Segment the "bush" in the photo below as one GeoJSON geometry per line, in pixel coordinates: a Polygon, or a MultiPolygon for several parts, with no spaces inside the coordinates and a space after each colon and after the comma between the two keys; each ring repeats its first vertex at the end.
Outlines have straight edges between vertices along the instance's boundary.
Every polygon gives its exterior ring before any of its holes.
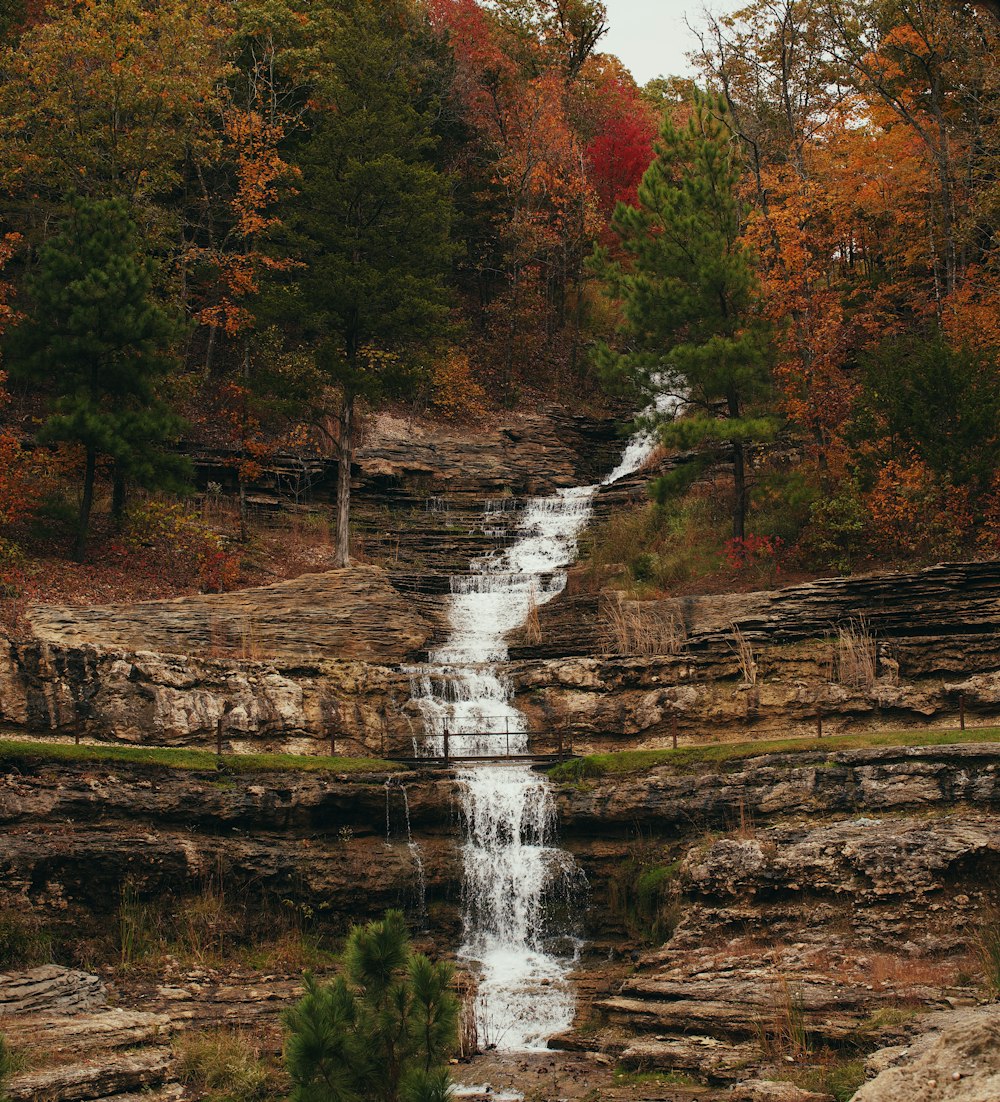
{"type": "Polygon", "coordinates": [[[196,580],[204,592],[221,592],[236,588],[240,575],[239,558],[227,551],[221,537],[207,527],[201,517],[181,503],[150,499],[131,508],[127,515],[120,539],[111,545],[111,553],[129,564],[152,573],[169,575],[179,581],[196,580]]]}
{"type": "Polygon", "coordinates": [[[450,1087],[446,1061],[457,1042],[458,1002],[449,989],[453,970],[412,951],[402,914],[392,910],[383,920],[352,928],[342,958],[343,974],[324,986],[308,974],[305,980],[306,994],[287,1016],[286,1064],[293,1083],[292,1102],[342,1102],[360,1097],[375,1102],[448,1102],[450,1087]]]}

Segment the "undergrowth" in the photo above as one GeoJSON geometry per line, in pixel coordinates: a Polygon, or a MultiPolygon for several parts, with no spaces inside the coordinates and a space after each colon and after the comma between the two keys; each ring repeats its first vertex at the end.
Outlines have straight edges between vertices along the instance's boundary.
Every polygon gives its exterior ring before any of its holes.
{"type": "Polygon", "coordinates": [[[680,860],[665,862],[662,847],[651,845],[638,845],[627,860],[621,863],[610,876],[608,883],[609,907],[622,923],[630,938],[653,946],[663,944],[671,937],[681,917],[680,893],[677,876],[680,866],[680,860]]]}
{"type": "Polygon", "coordinates": [[[22,913],[10,907],[0,908],[0,971],[11,968],[22,969],[51,962],[53,958],[53,945],[50,933],[44,929],[34,915],[22,913]]]}
{"type": "Polygon", "coordinates": [[[157,967],[167,956],[185,966],[214,966],[226,963],[240,963],[256,970],[308,971],[331,967],[336,955],[325,945],[323,936],[314,926],[312,910],[284,900],[262,901],[246,892],[227,887],[223,869],[205,881],[199,893],[170,899],[148,893],[140,881],[130,877],[121,884],[118,911],[116,955],[122,969],[157,967]]]}
{"type": "Polygon", "coordinates": [[[264,1059],[259,1039],[242,1031],[220,1029],[206,1032],[182,1034],[176,1043],[179,1077],[186,1087],[193,1089],[204,1102],[258,1102],[282,1096],[280,1076],[264,1059]]]}

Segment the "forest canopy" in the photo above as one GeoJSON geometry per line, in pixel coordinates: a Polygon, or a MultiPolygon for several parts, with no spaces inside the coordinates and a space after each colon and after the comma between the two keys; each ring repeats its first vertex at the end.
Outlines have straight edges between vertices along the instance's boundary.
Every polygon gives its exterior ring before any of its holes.
{"type": "MultiPolygon", "coordinates": [[[[768,0],[699,24],[695,80],[666,76],[640,88],[620,60],[601,51],[608,16],[600,0],[210,0],[34,0],[0,7],[0,366],[0,511],[7,562],[53,479],[77,478],[84,497],[68,547],[86,555],[89,481],[114,483],[113,522],[121,523],[135,487],[175,486],[185,465],[164,460],[176,440],[210,437],[237,456],[242,491],[265,455],[284,448],[337,457],[349,474],[360,412],[401,401],[459,420],[546,397],[590,410],[624,393],[638,409],[655,378],[683,391],[682,419],[663,438],[700,456],[675,487],[659,481],[655,509],[725,465],[736,507],[727,555],[790,554],[813,569],[846,569],[875,557],[997,553],[1000,534],[998,351],[1000,347],[1000,22],[984,9],[938,0],[768,0]],[[116,242],[76,244],[78,255],[104,253],[87,278],[135,300],[122,314],[112,348],[54,345],[43,334],[58,298],[57,251],[86,225],[109,238],[100,210],[122,223],[116,242]],[[726,175],[713,183],[718,222],[697,206],[710,192],[691,175],[677,144],[693,123],[726,175]],[[711,338],[746,352],[738,394],[710,369],[711,338]],[[671,300],[632,308],[639,254],[672,270],[642,275],[671,300]],[[730,282],[715,320],[706,315],[723,231],[730,282]],[[121,394],[137,407],[132,422],[98,433],[121,394]],[[693,242],[698,254],[680,289],[679,259],[693,242]]],[[[343,480],[337,563],[347,562],[347,479],[343,480]]]]}

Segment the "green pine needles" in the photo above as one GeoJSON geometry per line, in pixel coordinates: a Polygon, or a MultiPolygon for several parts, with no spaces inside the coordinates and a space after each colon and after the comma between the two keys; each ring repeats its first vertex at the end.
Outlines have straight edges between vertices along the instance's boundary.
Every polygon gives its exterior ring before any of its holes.
{"type": "Polygon", "coordinates": [[[286,1063],[293,1082],[292,1102],[447,1102],[450,1082],[446,1062],[456,1043],[459,1005],[449,988],[453,972],[448,965],[432,963],[427,957],[412,950],[402,913],[390,910],[384,920],[352,928],[342,958],[343,974],[324,986],[308,975],[305,980],[306,994],[287,1016],[286,1063]]]}
{"type": "Polygon", "coordinates": [[[125,487],[130,480],[149,487],[180,488],[187,471],[186,461],[168,451],[166,446],[178,435],[183,424],[160,396],[160,387],[177,362],[172,353],[180,329],[177,317],[160,302],[154,290],[155,266],[124,201],[77,198],[70,201],[62,229],[39,250],[36,266],[26,282],[30,307],[26,321],[12,332],[9,351],[12,374],[52,393],[53,411],[44,426],[39,439],[66,441],[82,445],[86,460],[75,554],[79,560],[84,556],[98,463],[110,463],[114,489],[112,511],[119,520],[125,505],[125,487]]]}
{"type": "MultiPolygon", "coordinates": [[[[729,450],[734,470],[733,536],[742,540],[745,533],[748,448],[753,442],[772,438],[777,426],[763,403],[770,389],[769,329],[756,310],[756,280],[752,258],[741,238],[741,213],[737,190],[739,166],[723,100],[697,93],[685,125],[678,125],[669,111],[664,118],[654,160],[641,181],[636,208],[619,203],[611,223],[620,243],[621,259],[613,259],[607,249],[597,249],[591,267],[604,281],[607,292],[620,301],[624,320],[620,352],[605,346],[597,351],[603,374],[651,399],[664,385],[674,385],[682,396],[685,416],[660,428],[664,443],[684,448],[716,443],[729,450]]],[[[688,464],[681,468],[688,480],[700,465],[688,464]]]]}

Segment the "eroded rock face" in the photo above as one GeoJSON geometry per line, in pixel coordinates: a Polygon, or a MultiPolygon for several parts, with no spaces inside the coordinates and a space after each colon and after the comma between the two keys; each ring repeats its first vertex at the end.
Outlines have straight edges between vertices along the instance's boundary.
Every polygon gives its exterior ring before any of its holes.
{"type": "Polygon", "coordinates": [[[613,595],[569,592],[540,609],[540,642],[513,641],[511,674],[518,703],[538,730],[562,729],[581,750],[663,745],[676,731],[686,739],[770,737],[814,732],[818,713],[824,716],[827,734],[861,725],[874,728],[908,726],[957,721],[960,693],[967,711],[978,723],[1000,712],[1000,563],[945,564],[917,572],[828,579],[771,591],[691,597],[649,602],[619,601],[613,595]],[[850,646],[839,641],[838,628],[861,630],[872,677],[856,677],[850,670],[850,646]],[[621,654],[622,632],[614,629],[615,616],[632,624],[645,642],[621,654]],[[734,641],[736,628],[752,652],[755,679],[749,684],[734,641]]]}
{"type": "Polygon", "coordinates": [[[718,1086],[734,1083],[770,1098],[799,1088],[771,1084],[773,1071],[807,1062],[807,1052],[865,1052],[884,1044],[905,1044],[924,1014],[975,1005],[982,997],[975,946],[981,924],[993,905],[996,872],[1000,867],[1000,834],[996,826],[998,748],[988,745],[860,750],[833,754],[771,755],[686,774],[670,768],[591,781],[559,793],[562,835],[591,881],[594,948],[614,950],[654,919],[667,924],[668,939],[661,947],[633,953],[634,972],[609,993],[598,996],[580,1039],[560,1039],[559,1044],[589,1043],[636,1071],[673,1070],[718,1086]],[[637,884],[659,885],[654,911],[635,912],[637,884]]]}
{"type": "Polygon", "coordinates": [[[909,1045],[895,1047],[886,1054],[892,1064],[863,1086],[854,1097],[854,1102],[995,1102],[1000,1096],[1000,1006],[990,1005],[933,1015],[925,1021],[923,1032],[909,1045]]]}
{"type": "Polygon", "coordinates": [[[350,781],[320,774],[209,775],[152,767],[40,767],[25,763],[0,779],[0,904],[34,910],[58,924],[99,924],[119,906],[122,883],[131,882],[144,900],[158,900],[164,909],[221,877],[231,895],[277,906],[285,899],[322,915],[338,928],[400,906],[416,915],[422,905],[441,902],[445,909],[437,916],[443,928],[456,923],[461,861],[451,826],[451,792],[446,783],[396,775],[364,777],[350,781]],[[419,853],[408,845],[407,810],[411,829],[421,833],[419,853]]]}

